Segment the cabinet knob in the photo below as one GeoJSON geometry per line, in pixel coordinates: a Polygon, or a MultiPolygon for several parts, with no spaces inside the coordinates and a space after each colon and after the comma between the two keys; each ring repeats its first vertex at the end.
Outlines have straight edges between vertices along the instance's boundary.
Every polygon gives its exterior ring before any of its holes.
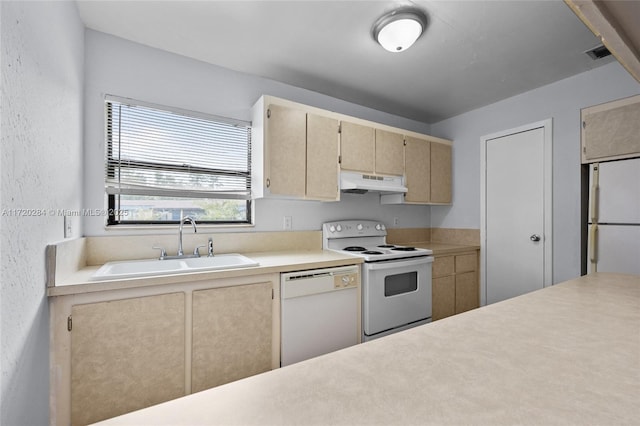
{"type": "Polygon", "coordinates": [[[534,234],[530,236],[530,240],[536,242],[540,241],[541,239],[540,235],[534,234]]]}

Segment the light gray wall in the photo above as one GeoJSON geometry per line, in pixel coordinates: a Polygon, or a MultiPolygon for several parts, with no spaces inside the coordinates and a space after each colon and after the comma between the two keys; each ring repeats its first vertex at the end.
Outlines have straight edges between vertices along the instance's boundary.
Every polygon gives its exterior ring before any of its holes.
{"type": "Polygon", "coordinates": [[[453,157],[453,206],[435,206],[431,208],[431,227],[480,228],[480,140],[482,136],[551,118],[553,119],[553,175],[554,283],[581,275],[581,222],[580,109],[593,105],[640,93],[640,86],[618,63],[614,62],[592,70],[432,125],[431,130],[434,135],[454,140],[453,157]]]}
{"type": "MultiPolygon", "coordinates": [[[[266,94],[345,114],[423,133],[429,133],[429,125],[360,106],[314,92],[259,77],[233,71],[131,42],[87,29],[85,49],[86,61],[85,126],[85,208],[97,209],[104,208],[104,95],[108,94],[244,120],[251,120],[250,109],[261,95],[266,94]]],[[[282,230],[283,215],[292,216],[293,230],[319,230],[324,221],[343,218],[368,218],[381,220],[392,226],[394,216],[399,218],[399,227],[425,227],[429,225],[429,206],[380,206],[376,193],[361,196],[345,195],[339,203],[328,203],[258,199],[255,204],[256,218],[255,227],[241,230],[270,231],[282,230]]],[[[84,231],[85,235],[106,235],[103,217],[86,217],[84,231]]],[[[226,228],[237,232],[237,228],[226,228]]]]}
{"type": "Polygon", "coordinates": [[[0,423],[5,426],[18,425],[47,425],[49,417],[48,391],[49,377],[49,314],[45,286],[45,269],[44,254],[46,244],[63,239],[63,218],[49,209],[79,209],[81,205],[82,155],[83,27],[79,19],[75,2],[15,2],[1,1],[0,6],[0,24],[2,89],[1,100],[1,192],[0,201],[2,209],[0,234],[2,251],[1,274],[1,368],[0,423]],[[12,209],[23,209],[22,214],[36,214],[28,216],[12,213],[12,209]]]}

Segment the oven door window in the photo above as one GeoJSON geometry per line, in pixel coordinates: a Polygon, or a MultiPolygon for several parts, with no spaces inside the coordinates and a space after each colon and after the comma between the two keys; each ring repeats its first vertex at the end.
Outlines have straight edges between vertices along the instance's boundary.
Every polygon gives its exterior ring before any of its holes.
{"type": "Polygon", "coordinates": [[[384,291],[385,297],[388,297],[417,291],[418,285],[418,273],[414,271],[412,272],[385,276],[384,291]]]}

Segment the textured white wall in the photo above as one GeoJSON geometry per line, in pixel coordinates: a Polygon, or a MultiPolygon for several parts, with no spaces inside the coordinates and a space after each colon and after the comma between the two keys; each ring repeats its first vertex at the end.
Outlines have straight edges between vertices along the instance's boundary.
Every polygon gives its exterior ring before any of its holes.
{"type": "Polygon", "coordinates": [[[433,135],[454,140],[453,157],[454,170],[453,183],[453,205],[447,207],[437,206],[431,207],[431,227],[480,228],[480,140],[482,136],[551,118],[553,119],[553,178],[554,282],[559,282],[580,275],[581,269],[581,222],[580,109],[589,106],[640,93],[640,86],[618,63],[614,62],[592,70],[432,125],[433,135]]]}
{"type": "MultiPolygon", "coordinates": [[[[104,208],[104,95],[108,94],[244,120],[251,120],[250,108],[261,95],[267,94],[389,125],[429,134],[429,125],[360,106],[293,86],[215,66],[97,32],[88,30],[86,34],[85,153],[85,208],[97,209],[104,208]]],[[[273,231],[282,230],[283,215],[293,216],[293,230],[319,230],[324,221],[342,218],[371,218],[381,220],[391,226],[394,217],[399,217],[399,227],[423,227],[429,225],[429,206],[383,206],[378,203],[376,194],[367,194],[363,196],[347,195],[338,203],[325,203],[272,200],[259,200],[255,203],[256,217],[255,231],[273,231]]],[[[85,218],[84,234],[93,236],[105,234],[104,217],[85,218]]]]}
{"type": "MultiPolygon", "coordinates": [[[[50,209],[77,209],[81,208],[82,158],[83,27],[80,22],[75,2],[20,2],[0,1],[1,81],[1,190],[0,203],[2,210],[0,235],[2,250],[1,273],[1,367],[0,424],[5,425],[48,425],[49,341],[48,305],[45,290],[45,269],[44,254],[46,244],[63,238],[63,217],[49,213],[50,209]],[[42,209],[47,213],[37,216],[12,215],[12,209],[42,209]]],[[[77,222],[73,225],[78,233],[81,224],[77,222]]]]}

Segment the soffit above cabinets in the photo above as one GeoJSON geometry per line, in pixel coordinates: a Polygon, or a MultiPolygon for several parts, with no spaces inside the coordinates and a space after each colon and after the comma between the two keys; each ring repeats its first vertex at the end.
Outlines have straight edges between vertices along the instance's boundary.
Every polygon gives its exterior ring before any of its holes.
{"type": "Polygon", "coordinates": [[[80,17],[88,28],[234,70],[264,77],[382,111],[428,123],[436,122],[594,68],[614,60],[610,57],[594,61],[583,53],[601,43],[563,1],[552,1],[379,1],[99,1],[77,0],[80,17]],[[407,52],[391,53],[386,51],[374,41],[371,32],[373,23],[385,13],[408,3],[423,10],[430,18],[424,35],[407,52]]]}
{"type": "Polygon", "coordinates": [[[640,83],[640,26],[638,22],[640,18],[640,1],[607,1],[585,0],[565,0],[578,17],[583,21],[608,49],[636,80],[640,83]]]}

